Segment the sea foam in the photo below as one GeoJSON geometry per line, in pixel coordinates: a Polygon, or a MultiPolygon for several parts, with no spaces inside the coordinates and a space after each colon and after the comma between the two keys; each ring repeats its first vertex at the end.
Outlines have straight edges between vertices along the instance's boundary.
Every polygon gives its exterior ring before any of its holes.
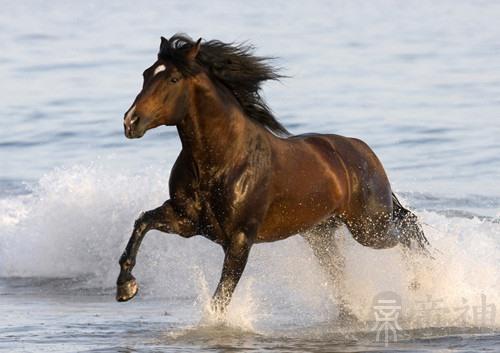
{"type": "MultiPolygon", "coordinates": [[[[100,290],[112,296],[119,268],[117,263],[129,237],[134,220],[140,212],[159,206],[168,198],[168,172],[150,167],[139,174],[124,170],[117,170],[101,161],[52,171],[40,179],[27,195],[10,196],[0,200],[0,276],[82,278],[81,291],[100,290]]],[[[416,259],[412,270],[408,267],[400,249],[375,250],[364,247],[355,242],[345,228],[338,235],[344,239],[342,248],[346,258],[346,296],[353,312],[363,320],[373,319],[373,297],[384,291],[395,292],[402,299],[402,317],[411,323],[424,313],[425,304],[431,307],[433,300],[442,310],[437,324],[451,325],[459,314],[457,308],[469,307],[467,324],[474,325],[473,311],[482,304],[483,299],[500,310],[500,224],[494,220],[445,216],[432,211],[416,210],[434,250],[434,259],[416,259]],[[415,281],[419,284],[416,290],[409,285],[415,281]]],[[[337,309],[331,285],[304,240],[299,235],[282,241],[254,246],[245,272],[230,307],[228,317],[234,325],[250,329],[271,323],[281,325],[336,320],[337,309]]],[[[190,297],[206,322],[210,322],[209,299],[219,279],[223,256],[221,247],[201,237],[186,239],[152,230],[143,243],[134,272],[141,288],[142,297],[190,297]]]]}

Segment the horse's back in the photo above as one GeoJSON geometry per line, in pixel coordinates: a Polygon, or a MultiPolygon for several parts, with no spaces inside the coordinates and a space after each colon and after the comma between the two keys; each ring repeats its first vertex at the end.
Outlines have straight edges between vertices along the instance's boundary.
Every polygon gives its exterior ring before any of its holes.
{"type": "MultiPolygon", "coordinates": [[[[295,135],[286,139],[290,142],[294,143],[301,141],[312,148],[316,152],[325,158],[325,162],[331,163],[340,158],[343,168],[346,168],[346,173],[351,175],[354,179],[359,178],[363,181],[367,182],[374,178],[380,183],[388,182],[388,179],[383,168],[382,164],[372,149],[363,141],[359,139],[335,134],[321,134],[307,133],[309,134],[295,135]]],[[[337,163],[333,163],[332,167],[338,167],[337,163]]],[[[351,181],[356,182],[356,180],[351,181]]]]}

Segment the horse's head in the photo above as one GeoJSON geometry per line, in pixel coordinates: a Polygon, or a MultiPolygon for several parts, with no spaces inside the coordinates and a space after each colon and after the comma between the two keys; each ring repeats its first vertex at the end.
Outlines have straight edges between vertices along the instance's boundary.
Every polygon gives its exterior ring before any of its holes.
{"type": "Polygon", "coordinates": [[[194,64],[197,55],[200,48],[201,39],[181,50],[176,50],[177,57],[168,55],[169,41],[161,36],[160,53],[156,62],[144,71],[143,87],[124,116],[124,126],[125,136],[129,138],[141,138],[147,130],[163,125],[177,125],[187,113],[189,101],[189,82],[193,76],[184,74],[177,63],[182,63],[185,69],[194,64]]]}

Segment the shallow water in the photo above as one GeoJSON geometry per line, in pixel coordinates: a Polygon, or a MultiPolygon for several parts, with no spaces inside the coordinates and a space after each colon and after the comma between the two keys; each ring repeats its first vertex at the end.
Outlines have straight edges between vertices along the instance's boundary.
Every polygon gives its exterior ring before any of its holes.
{"type": "Polygon", "coordinates": [[[0,132],[0,349],[7,352],[46,351],[56,352],[255,351],[386,351],[453,352],[500,351],[500,138],[500,47],[498,43],[500,4],[494,1],[386,2],[318,2],[306,6],[299,2],[254,2],[238,5],[225,1],[203,6],[190,1],[78,3],[30,1],[3,5],[0,17],[0,78],[0,114],[3,126],[0,132]],[[182,31],[202,38],[253,42],[259,55],[278,56],[275,62],[289,78],[265,85],[265,94],[276,115],[294,133],[320,131],[355,136],[368,142],[383,161],[393,186],[424,222],[425,232],[436,250],[434,261],[421,260],[409,271],[398,249],[374,251],[356,244],[344,229],[349,303],[361,322],[348,326],[339,321],[332,289],[301,237],[253,247],[249,263],[224,322],[217,321],[206,308],[222,267],[222,250],[203,238],[185,239],[152,231],[142,246],[135,272],[142,290],[136,299],[128,303],[114,303],[114,284],[118,271],[117,260],[126,244],[134,218],[142,211],[155,207],[168,198],[168,172],[180,149],[175,129],[163,127],[147,133],[143,139],[130,141],[123,138],[122,117],[140,87],[142,71],[154,61],[160,36],[182,31]],[[402,300],[397,342],[378,340],[373,299],[389,290],[402,300]],[[408,288],[416,276],[421,286],[415,290],[408,288]]]}

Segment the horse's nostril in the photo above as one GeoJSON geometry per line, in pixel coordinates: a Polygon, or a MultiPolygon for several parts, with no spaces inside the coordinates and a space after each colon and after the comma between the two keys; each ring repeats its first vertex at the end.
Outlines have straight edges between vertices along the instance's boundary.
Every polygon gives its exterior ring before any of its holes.
{"type": "Polygon", "coordinates": [[[136,135],[137,135],[137,131],[140,130],[139,126],[140,116],[137,114],[135,114],[135,109],[131,110],[125,114],[124,125],[124,130],[125,136],[129,138],[133,138],[135,134],[136,135]]]}
{"type": "Polygon", "coordinates": [[[139,122],[140,118],[138,115],[134,115],[131,120],[130,124],[133,125],[137,124],[139,122]]]}

